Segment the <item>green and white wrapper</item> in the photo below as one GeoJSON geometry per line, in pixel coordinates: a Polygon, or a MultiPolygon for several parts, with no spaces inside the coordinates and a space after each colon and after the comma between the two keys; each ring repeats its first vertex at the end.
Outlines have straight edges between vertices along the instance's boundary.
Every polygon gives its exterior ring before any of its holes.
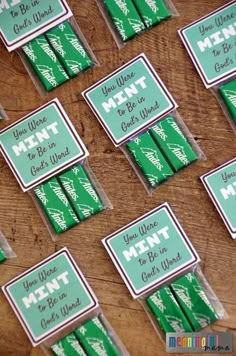
{"type": "Polygon", "coordinates": [[[59,180],[62,186],[67,197],[74,209],[76,213],[81,221],[91,216],[96,214],[104,209],[102,202],[100,198],[86,172],[82,165],[78,165],[73,167],[59,176],[59,180]]]}
{"type": "Polygon", "coordinates": [[[147,28],[154,26],[165,20],[169,19],[171,16],[171,14],[169,10],[164,1],[165,0],[133,0],[134,3],[137,9],[147,28]]]}
{"type": "Polygon", "coordinates": [[[183,311],[184,312],[193,328],[194,331],[198,331],[211,324],[218,320],[219,318],[213,306],[209,300],[202,286],[198,280],[194,272],[190,272],[185,275],[174,281],[171,285],[171,287],[175,296],[183,311]]]}
{"type": "Polygon", "coordinates": [[[136,164],[140,169],[146,179],[151,187],[155,187],[162,183],[174,174],[173,170],[171,168],[165,159],[163,155],[160,150],[155,143],[149,132],[147,132],[141,135],[140,135],[131,141],[126,144],[127,148],[134,160],[136,164]]]}
{"type": "Polygon", "coordinates": [[[181,309],[169,287],[165,286],[147,298],[146,297],[146,301],[150,309],[154,316],[157,320],[160,326],[164,333],[173,332],[192,332],[192,329],[189,323],[181,309]]]}
{"type": "Polygon", "coordinates": [[[61,63],[69,76],[73,77],[86,70],[90,68],[94,64],[82,43],[73,29],[69,22],[64,22],[46,33],[46,37],[56,53],[61,63]]]}
{"type": "Polygon", "coordinates": [[[34,193],[37,199],[48,219],[48,220],[56,233],[61,233],[71,228],[79,223],[79,220],[74,211],[65,194],[56,177],[54,177],[47,181],[48,182],[43,183],[34,189],[34,193]]]}
{"type": "Polygon", "coordinates": [[[98,317],[94,317],[86,322],[81,326],[74,331],[75,334],[84,348],[86,352],[89,356],[121,356],[120,352],[108,334],[108,333],[104,326],[98,317]]]}
{"type": "Polygon", "coordinates": [[[22,49],[28,61],[31,65],[35,73],[47,92],[52,90],[69,79],[67,74],[61,65],[55,53],[44,35],[40,35],[35,39],[29,42],[29,43],[22,47],[22,49]]]}
{"type": "Polygon", "coordinates": [[[137,35],[144,30],[145,30],[145,26],[141,18],[132,1],[133,0],[102,0],[105,7],[117,31],[123,42],[125,42],[131,39],[137,35]]]}
{"type": "Polygon", "coordinates": [[[53,345],[52,344],[51,348],[53,352],[56,356],[85,356],[87,355],[78,341],[76,337],[73,333],[70,333],[70,334],[63,338],[59,341],[53,345]]]}
{"type": "Polygon", "coordinates": [[[198,159],[197,155],[194,151],[183,132],[173,117],[169,116],[158,123],[151,128],[149,132],[163,153],[169,163],[174,169],[176,172],[185,167],[189,165],[198,159]]]}

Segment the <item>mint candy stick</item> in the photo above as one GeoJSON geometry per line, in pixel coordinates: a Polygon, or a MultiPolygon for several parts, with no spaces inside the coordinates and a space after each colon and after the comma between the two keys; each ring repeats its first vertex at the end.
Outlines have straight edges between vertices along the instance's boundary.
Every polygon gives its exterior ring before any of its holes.
{"type": "Polygon", "coordinates": [[[34,192],[39,202],[48,218],[56,233],[60,233],[65,231],[78,224],[79,220],[76,215],[66,196],[61,187],[57,179],[54,177],[34,189],[34,192]]]}
{"type": "Polygon", "coordinates": [[[46,33],[46,37],[56,53],[59,59],[69,76],[73,77],[84,71],[92,66],[93,62],[84,48],[78,37],[68,22],[64,22],[46,33]]]}
{"type": "Polygon", "coordinates": [[[154,187],[160,184],[171,176],[173,175],[173,171],[165,159],[163,155],[148,132],[147,132],[139,136],[134,139],[127,144],[127,148],[147,180],[152,187],[154,187]]]}
{"type": "Polygon", "coordinates": [[[59,61],[44,35],[37,36],[38,37],[22,47],[23,52],[40,80],[47,91],[50,91],[55,88],[69,79],[67,74],[61,65],[59,61]]]}
{"type": "Polygon", "coordinates": [[[104,209],[103,205],[96,191],[91,182],[84,169],[81,165],[78,165],[65,172],[59,176],[59,180],[63,187],[66,195],[71,204],[79,217],[80,220],[83,220],[87,218],[92,215],[94,215],[104,209]]]}
{"type": "Polygon", "coordinates": [[[185,314],[190,322],[195,332],[209,325],[218,320],[217,314],[207,297],[200,283],[193,272],[191,272],[175,281],[171,285],[172,289],[177,300],[181,306],[185,314]]]}

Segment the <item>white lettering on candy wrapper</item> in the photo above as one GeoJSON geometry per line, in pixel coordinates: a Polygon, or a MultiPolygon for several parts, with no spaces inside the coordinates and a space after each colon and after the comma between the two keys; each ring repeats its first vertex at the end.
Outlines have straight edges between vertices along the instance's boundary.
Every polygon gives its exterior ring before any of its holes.
{"type": "Polygon", "coordinates": [[[159,236],[163,236],[165,240],[169,239],[169,237],[170,237],[168,233],[169,227],[167,226],[157,231],[157,233],[153,233],[152,236],[148,236],[144,241],[144,239],[138,242],[128,249],[123,251],[123,255],[128,263],[133,257],[137,257],[142,254],[154,247],[155,245],[159,245],[161,242],[159,236]]]}
{"type": "Polygon", "coordinates": [[[66,271],[59,275],[50,282],[48,282],[44,285],[38,288],[32,292],[27,296],[22,298],[22,301],[27,310],[28,309],[30,308],[31,304],[36,304],[40,301],[46,298],[51,294],[52,294],[56,291],[57,291],[61,288],[61,284],[66,286],[69,282],[68,277],[68,272],[66,271]]]}
{"type": "Polygon", "coordinates": [[[142,90],[147,88],[146,82],[145,84],[146,77],[144,76],[137,80],[132,84],[128,87],[125,88],[121,91],[120,91],[107,101],[102,103],[102,107],[103,107],[106,113],[109,113],[112,108],[114,108],[113,109],[122,104],[126,102],[128,99],[133,97],[133,95],[137,95],[139,92],[138,86],[140,86],[142,90]]]}

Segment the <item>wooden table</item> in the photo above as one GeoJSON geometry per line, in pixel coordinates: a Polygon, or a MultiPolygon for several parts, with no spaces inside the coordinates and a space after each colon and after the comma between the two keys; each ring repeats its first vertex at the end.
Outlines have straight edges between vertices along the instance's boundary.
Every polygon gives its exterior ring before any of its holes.
{"type": "MultiPolygon", "coordinates": [[[[225,308],[229,316],[228,320],[217,322],[213,328],[218,331],[231,330],[236,337],[236,247],[202,185],[198,177],[235,156],[236,146],[235,136],[212,93],[204,87],[177,35],[178,29],[228,2],[223,0],[173,0],[181,16],[172,19],[144,34],[131,42],[119,51],[99,12],[94,0],[81,1],[69,0],[70,5],[79,24],[101,65],[60,87],[50,94],[45,101],[41,99],[16,53],[8,53],[1,43],[0,48],[0,100],[9,115],[11,123],[53,98],[58,97],[90,152],[90,163],[92,168],[112,201],[114,209],[100,214],[62,235],[53,243],[29,195],[22,192],[5,161],[0,156],[0,228],[6,236],[17,254],[17,258],[8,261],[1,266],[0,283],[1,285],[62,247],[68,246],[95,292],[107,317],[133,356],[162,356],[166,354],[164,348],[141,306],[137,301],[133,301],[127,289],[101,243],[102,238],[165,201],[169,202],[179,220],[201,257],[203,271],[225,308]],[[83,90],[141,52],[146,54],[180,106],[179,111],[200,146],[207,156],[207,160],[202,160],[178,174],[166,184],[162,185],[152,197],[148,197],[143,187],[121,151],[114,147],[80,95],[83,90]]],[[[1,292],[0,299],[0,356],[13,356],[42,355],[41,349],[33,349],[24,331],[1,292]]]]}

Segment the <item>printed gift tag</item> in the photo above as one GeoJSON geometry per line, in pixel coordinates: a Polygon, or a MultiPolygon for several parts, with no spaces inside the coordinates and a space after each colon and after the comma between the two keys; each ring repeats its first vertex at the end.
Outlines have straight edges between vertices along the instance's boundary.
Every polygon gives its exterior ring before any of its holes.
{"type": "Polygon", "coordinates": [[[80,270],[77,266],[70,253],[65,247],[63,249],[49,257],[9,282],[2,287],[4,293],[20,321],[33,345],[36,346],[57,332],[68,324],[72,323],[78,317],[84,315],[98,307],[98,302],[80,270]]]}
{"type": "Polygon", "coordinates": [[[155,286],[158,286],[167,280],[188,269],[200,260],[197,254],[183,230],[179,224],[168,204],[166,203],[155,209],[112,234],[107,237],[102,241],[113,262],[121,275],[133,297],[136,298],[146,293],[155,286]]]}
{"type": "Polygon", "coordinates": [[[214,204],[223,220],[227,228],[233,239],[236,239],[236,198],[235,200],[236,192],[236,157],[234,159],[224,164],[210,172],[202,176],[201,179],[203,184],[214,204]]]}
{"type": "Polygon", "coordinates": [[[4,0],[0,2],[0,36],[8,50],[8,51],[12,51],[22,46],[34,38],[47,31],[51,28],[68,19],[73,15],[65,0],[52,0],[54,1],[46,0],[4,0]]]}
{"type": "Polygon", "coordinates": [[[133,136],[151,125],[178,107],[177,105],[165,86],[144,54],[141,54],[91,87],[86,90],[82,94],[115,146],[119,146],[130,139],[133,136]]]}
{"type": "Polygon", "coordinates": [[[4,129],[0,131],[0,151],[6,160],[24,192],[29,190],[63,170],[88,156],[88,152],[65,112],[58,99],[54,99],[48,103],[4,129]]]}
{"type": "Polygon", "coordinates": [[[215,85],[219,82],[231,77],[236,74],[236,4],[234,0],[229,3],[214,11],[206,16],[179,30],[179,34],[192,60],[206,87],[209,88],[215,85]]]}

